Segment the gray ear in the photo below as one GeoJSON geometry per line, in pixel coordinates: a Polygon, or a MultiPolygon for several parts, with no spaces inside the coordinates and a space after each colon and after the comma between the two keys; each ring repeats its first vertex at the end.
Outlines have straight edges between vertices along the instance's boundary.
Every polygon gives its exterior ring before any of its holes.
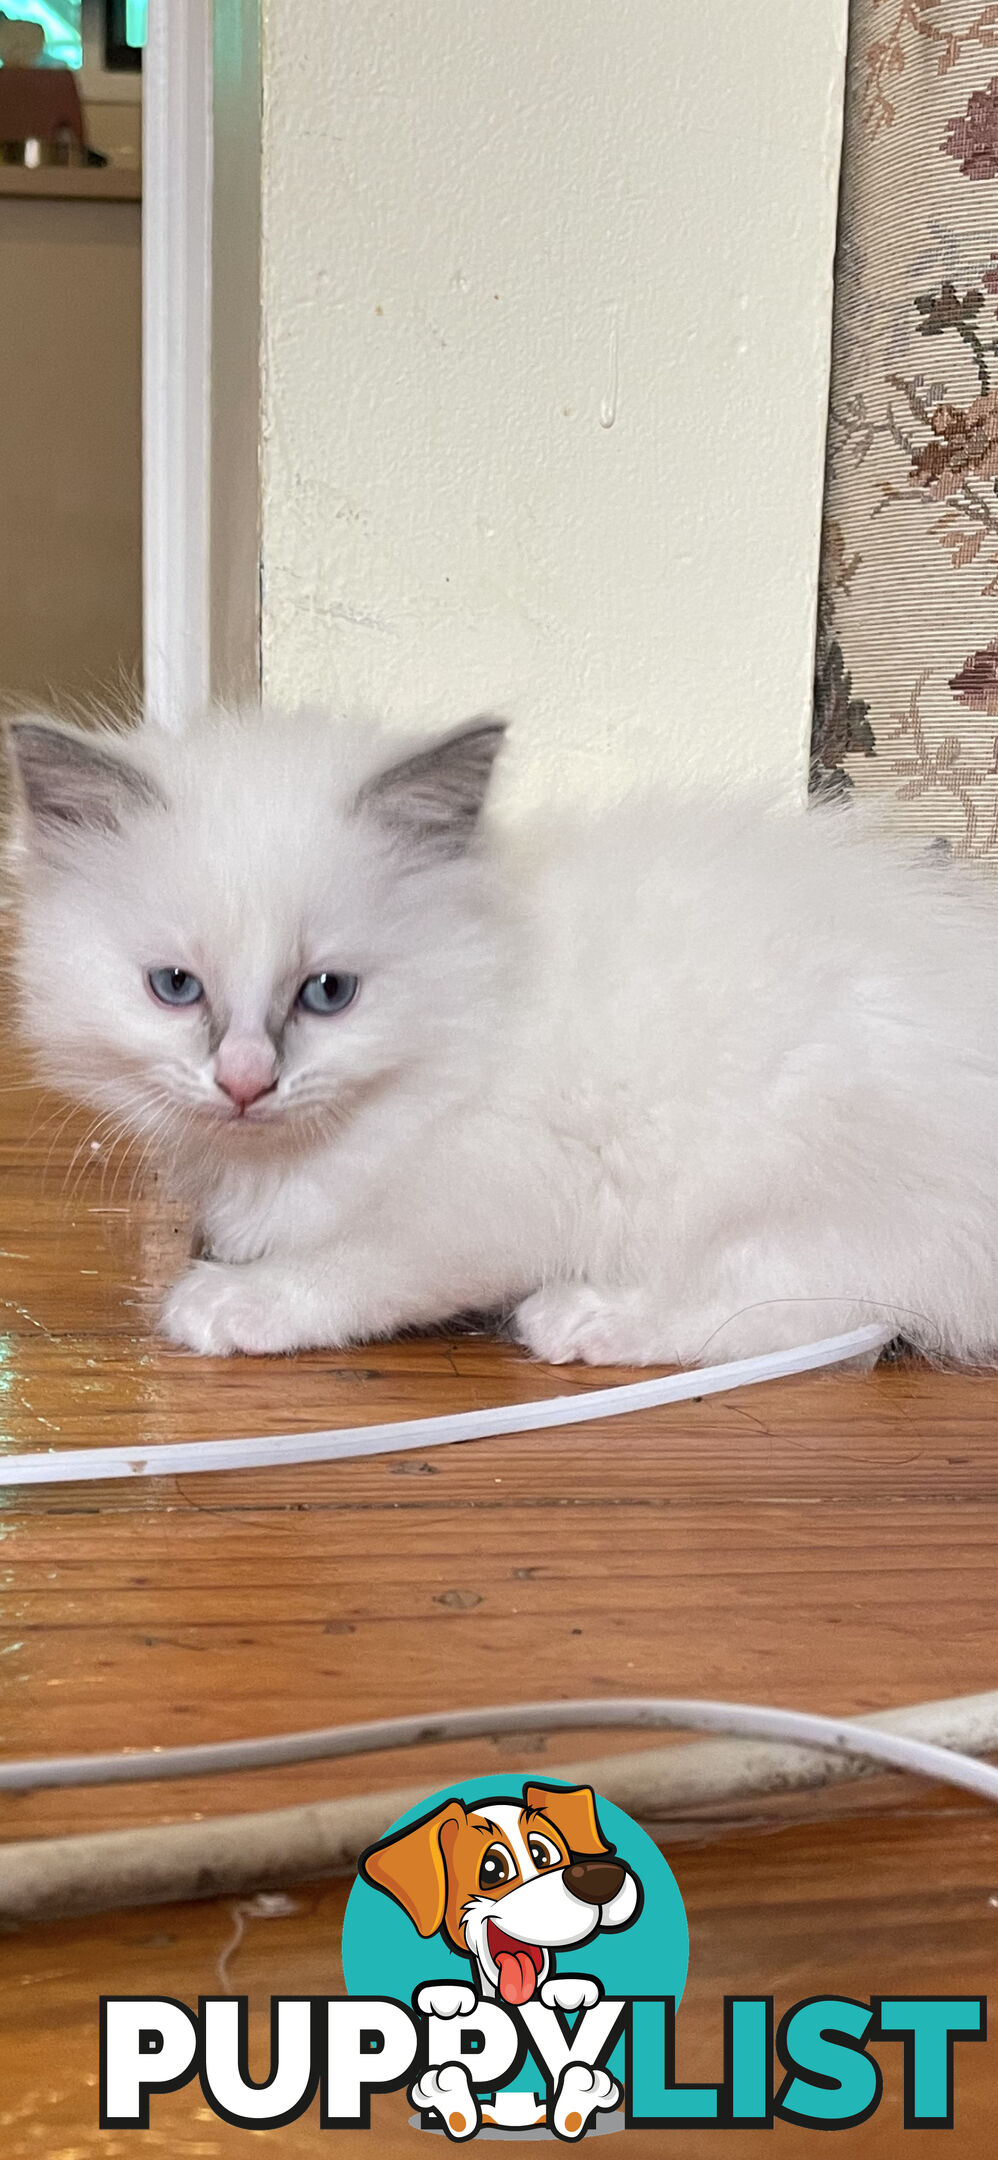
{"type": "Polygon", "coordinates": [[[124,817],[136,810],[164,806],[157,789],[124,757],[103,747],[101,740],[31,716],[10,723],[7,733],[15,770],[28,816],[42,835],[72,837],[75,832],[118,832],[124,817]]]}
{"type": "Polygon", "coordinates": [[[383,824],[439,856],[459,856],[468,847],[478,825],[493,767],[506,731],[506,723],[493,717],[474,720],[420,751],[414,753],[369,780],[360,791],[357,804],[371,808],[383,824]]]}

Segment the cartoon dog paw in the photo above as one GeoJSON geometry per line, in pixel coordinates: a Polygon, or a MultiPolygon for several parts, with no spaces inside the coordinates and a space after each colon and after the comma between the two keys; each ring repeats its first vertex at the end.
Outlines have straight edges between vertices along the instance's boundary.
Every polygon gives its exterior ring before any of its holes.
{"type": "MultiPolygon", "coordinates": [[[[444,2132],[454,2141],[463,2141],[475,2135],[481,2126],[481,2111],[464,2066],[456,2061],[428,2069],[409,2089],[409,2104],[422,2111],[433,2111],[439,2114],[444,2132]]],[[[461,1992],[456,1989],[447,1992],[461,1992]]]]}
{"type": "Polygon", "coordinates": [[[428,2017],[432,2016],[446,2020],[470,2016],[474,2010],[478,1999],[473,1988],[465,1983],[429,1983],[418,1989],[415,1998],[415,2006],[421,2014],[428,2017]]]}
{"type": "Polygon", "coordinates": [[[565,2066],[557,2088],[552,2123],[556,2135],[566,2140],[576,2140],[582,2137],[596,2113],[616,2108],[621,2096],[620,2087],[608,2073],[585,2064],[570,2061],[565,2066]]]}
{"type": "Polygon", "coordinates": [[[589,1976],[566,1973],[553,1976],[543,1983],[540,1992],[540,1998],[543,2006],[570,2013],[591,2009],[601,2000],[603,1991],[599,1982],[589,1976]]]}

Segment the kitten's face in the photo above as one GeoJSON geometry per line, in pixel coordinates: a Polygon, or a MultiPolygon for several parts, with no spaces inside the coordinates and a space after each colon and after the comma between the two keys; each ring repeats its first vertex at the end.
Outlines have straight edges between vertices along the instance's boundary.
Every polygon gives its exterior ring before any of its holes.
{"type": "Polygon", "coordinates": [[[336,728],[323,718],[216,715],[180,739],[145,726],[132,737],[89,736],[26,720],[11,731],[22,800],[13,853],[22,897],[18,977],[24,1026],[46,1078],[146,1135],[223,1147],[300,1146],[346,1122],[360,1101],[460,1075],[471,1018],[489,995],[493,966],[488,873],[474,841],[501,726],[484,721],[396,762],[371,732],[336,728]]]}

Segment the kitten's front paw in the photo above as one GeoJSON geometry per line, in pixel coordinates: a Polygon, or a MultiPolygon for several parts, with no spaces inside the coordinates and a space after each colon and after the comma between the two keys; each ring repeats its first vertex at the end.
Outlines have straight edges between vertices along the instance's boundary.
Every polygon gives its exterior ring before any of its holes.
{"type": "Polygon", "coordinates": [[[523,1301],[514,1315],[515,1337],[537,1358],[549,1363],[579,1362],[600,1365],[643,1363],[655,1358],[656,1352],[648,1343],[647,1328],[636,1294],[626,1291],[602,1292],[585,1283],[552,1284],[523,1301]]]}
{"type": "Polygon", "coordinates": [[[164,1334],[176,1344],[204,1355],[283,1354],[305,1346],[303,1299],[300,1287],[277,1267],[264,1261],[235,1265],[200,1260],[179,1281],[166,1299],[161,1323],[164,1334]]]}

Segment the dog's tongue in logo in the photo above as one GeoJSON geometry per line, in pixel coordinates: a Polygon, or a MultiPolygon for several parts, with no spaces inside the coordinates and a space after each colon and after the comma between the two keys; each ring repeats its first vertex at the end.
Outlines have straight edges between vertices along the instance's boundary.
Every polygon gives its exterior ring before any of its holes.
{"type": "Polygon", "coordinates": [[[508,2004],[515,2007],[524,2004],[530,2000],[535,1990],[543,1964],[543,1954],[539,1948],[517,1942],[494,1923],[490,1921],[488,1931],[489,1948],[498,1968],[500,1997],[508,2004]]]}

